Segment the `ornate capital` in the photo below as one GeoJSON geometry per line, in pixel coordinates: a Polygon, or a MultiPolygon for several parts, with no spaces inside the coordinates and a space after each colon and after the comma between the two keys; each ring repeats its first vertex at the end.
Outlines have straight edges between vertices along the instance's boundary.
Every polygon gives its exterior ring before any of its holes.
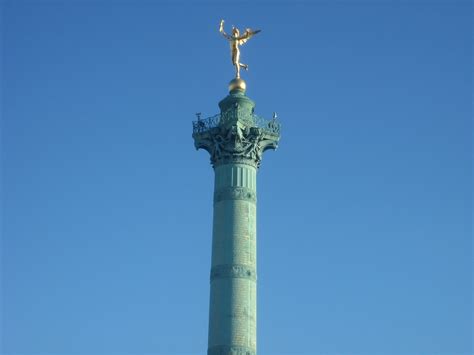
{"type": "Polygon", "coordinates": [[[196,149],[204,149],[210,153],[211,157],[211,162],[213,166],[231,163],[236,163],[247,164],[258,168],[261,162],[263,152],[269,149],[276,149],[280,135],[280,125],[275,118],[271,120],[264,120],[254,114],[251,110],[241,109],[238,104],[229,109],[225,112],[206,119],[199,119],[193,123],[193,137],[195,141],[196,149]]]}

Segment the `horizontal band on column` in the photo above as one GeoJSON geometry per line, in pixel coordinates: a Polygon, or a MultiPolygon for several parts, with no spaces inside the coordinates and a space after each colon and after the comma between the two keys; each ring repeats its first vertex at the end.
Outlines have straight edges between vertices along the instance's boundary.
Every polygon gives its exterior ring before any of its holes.
{"type": "Polygon", "coordinates": [[[207,352],[207,355],[256,355],[256,351],[255,349],[247,348],[248,347],[234,346],[220,345],[218,346],[214,346],[209,348],[207,352]]]}
{"type": "Polygon", "coordinates": [[[212,282],[214,279],[225,278],[243,278],[251,280],[256,282],[257,277],[255,268],[247,265],[237,264],[231,265],[219,265],[212,268],[210,278],[212,282]]]}
{"type": "Polygon", "coordinates": [[[256,203],[257,198],[256,197],[256,192],[251,189],[243,187],[230,187],[216,191],[215,190],[214,197],[214,202],[218,202],[224,200],[244,200],[256,203]]]}

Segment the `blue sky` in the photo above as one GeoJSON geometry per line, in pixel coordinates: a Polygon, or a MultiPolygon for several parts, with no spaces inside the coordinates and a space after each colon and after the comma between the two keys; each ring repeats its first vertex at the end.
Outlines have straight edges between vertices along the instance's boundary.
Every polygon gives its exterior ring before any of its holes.
{"type": "Polygon", "coordinates": [[[204,354],[206,350],[211,240],[213,174],[206,151],[194,151],[191,122],[196,111],[208,117],[218,112],[217,102],[227,94],[227,84],[233,74],[227,43],[218,33],[219,20],[224,17],[227,26],[262,28],[262,32],[242,47],[242,61],[251,67],[243,76],[259,115],[269,117],[276,110],[283,126],[279,150],[265,154],[259,176],[258,235],[258,346],[260,355],[297,354],[352,354],[455,355],[472,353],[472,106],[472,4],[468,1],[348,1],[210,2],[17,0],[2,2],[2,131],[1,350],[6,354],[204,354]]]}

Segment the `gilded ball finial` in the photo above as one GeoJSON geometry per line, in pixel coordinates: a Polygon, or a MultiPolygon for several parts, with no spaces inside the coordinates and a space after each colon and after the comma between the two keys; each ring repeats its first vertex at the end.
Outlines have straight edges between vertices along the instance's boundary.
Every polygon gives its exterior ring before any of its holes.
{"type": "Polygon", "coordinates": [[[246,84],[244,80],[240,78],[235,78],[229,82],[229,92],[232,92],[236,90],[241,91],[245,93],[246,88],[246,84]]]}

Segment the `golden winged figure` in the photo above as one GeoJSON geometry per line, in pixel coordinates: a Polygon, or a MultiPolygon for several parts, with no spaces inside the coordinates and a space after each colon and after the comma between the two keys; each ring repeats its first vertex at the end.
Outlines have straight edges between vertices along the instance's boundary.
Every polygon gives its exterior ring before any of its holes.
{"type": "Polygon", "coordinates": [[[221,20],[220,25],[219,32],[228,40],[230,44],[232,63],[235,67],[236,73],[236,78],[240,78],[240,68],[245,68],[243,69],[248,70],[248,65],[246,64],[240,63],[240,53],[239,46],[245,43],[254,35],[260,32],[262,30],[252,30],[247,28],[241,36],[239,29],[235,27],[232,27],[232,35],[228,35],[224,30],[224,20],[221,20]]]}

